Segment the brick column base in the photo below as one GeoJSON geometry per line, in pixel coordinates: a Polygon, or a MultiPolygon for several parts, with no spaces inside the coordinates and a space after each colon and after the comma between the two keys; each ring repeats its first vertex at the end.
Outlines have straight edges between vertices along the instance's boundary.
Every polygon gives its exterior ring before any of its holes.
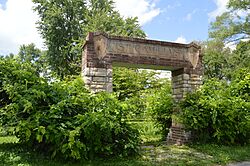
{"type": "Polygon", "coordinates": [[[167,139],[167,144],[173,144],[180,145],[185,144],[191,141],[191,131],[185,131],[185,127],[183,125],[176,123],[172,123],[172,125],[168,134],[167,139]]]}

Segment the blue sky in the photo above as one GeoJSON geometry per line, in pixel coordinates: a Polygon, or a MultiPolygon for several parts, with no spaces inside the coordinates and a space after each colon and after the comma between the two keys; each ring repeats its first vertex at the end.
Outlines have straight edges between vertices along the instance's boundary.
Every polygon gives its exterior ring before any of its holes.
{"type": "MultiPolygon", "coordinates": [[[[226,11],[226,5],[229,0],[153,0],[114,0],[116,9],[125,17],[133,16],[133,17],[137,16],[140,24],[150,39],[178,42],[184,43],[188,43],[194,40],[206,40],[208,37],[208,29],[210,22],[214,20],[216,16],[220,15],[222,12],[226,11]]],[[[17,54],[20,44],[28,44],[32,42],[36,44],[41,49],[45,49],[42,39],[37,31],[35,22],[37,21],[38,17],[32,10],[32,0],[0,0],[0,54],[7,54],[12,53],[17,54]]]]}
{"type": "Polygon", "coordinates": [[[155,38],[163,40],[170,40],[174,41],[179,37],[184,37],[187,41],[198,40],[206,40],[208,36],[209,17],[208,13],[214,10],[216,6],[213,1],[203,0],[204,1],[196,0],[181,0],[177,1],[171,0],[162,0],[157,3],[157,7],[161,8],[162,12],[151,21],[151,22],[144,25],[143,28],[150,38],[155,38]]]}
{"type": "Polygon", "coordinates": [[[5,6],[6,0],[0,0],[0,4],[3,6],[5,6]]]}

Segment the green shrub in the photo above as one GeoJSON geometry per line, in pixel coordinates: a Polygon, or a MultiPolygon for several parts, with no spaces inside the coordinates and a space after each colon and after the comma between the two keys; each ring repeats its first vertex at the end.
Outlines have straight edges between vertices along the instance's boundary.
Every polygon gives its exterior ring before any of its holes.
{"type": "Polygon", "coordinates": [[[165,84],[162,85],[162,87],[153,91],[148,99],[148,109],[151,113],[153,119],[154,119],[156,126],[160,128],[162,132],[162,136],[164,140],[165,139],[171,125],[171,116],[173,112],[173,107],[174,105],[171,92],[171,86],[169,82],[170,81],[165,81],[165,84]]]}
{"type": "Polygon", "coordinates": [[[70,78],[64,81],[60,81],[50,82],[40,77],[38,73],[27,63],[22,63],[12,59],[8,60],[0,59],[1,66],[1,91],[7,95],[9,102],[4,102],[0,107],[0,117],[2,126],[14,127],[13,133],[19,138],[20,142],[26,144],[40,152],[44,152],[53,156],[61,156],[62,158],[81,159],[91,159],[96,157],[127,156],[135,154],[139,143],[139,138],[138,131],[130,126],[123,118],[127,112],[127,106],[116,99],[109,94],[103,93],[95,95],[90,93],[85,89],[81,78],[70,78]]]}
{"type": "MultiPolygon", "coordinates": [[[[149,120],[153,120],[156,124],[154,130],[160,131],[165,140],[165,138],[169,128],[171,124],[171,116],[173,107],[173,103],[171,93],[171,88],[170,83],[168,79],[159,78],[157,75],[157,72],[153,71],[143,70],[130,69],[126,68],[114,68],[113,73],[113,89],[115,94],[119,100],[124,101],[128,106],[128,114],[127,119],[134,121],[140,120],[139,121],[145,120],[145,124],[149,120]]],[[[140,125],[134,125],[141,131],[141,135],[149,135],[147,131],[140,125]]],[[[159,133],[149,132],[152,134],[159,135],[159,133]]],[[[154,138],[154,135],[149,136],[154,138]]]]}
{"type": "Polygon", "coordinates": [[[250,90],[249,82],[250,74],[249,72],[241,72],[240,77],[236,78],[236,79],[229,83],[213,79],[209,80],[203,85],[201,89],[193,93],[188,95],[185,100],[181,103],[182,113],[182,118],[183,122],[189,129],[193,131],[193,135],[200,141],[215,141],[219,143],[230,144],[240,143],[241,144],[248,142],[250,137],[250,102],[249,98],[250,90]]]}

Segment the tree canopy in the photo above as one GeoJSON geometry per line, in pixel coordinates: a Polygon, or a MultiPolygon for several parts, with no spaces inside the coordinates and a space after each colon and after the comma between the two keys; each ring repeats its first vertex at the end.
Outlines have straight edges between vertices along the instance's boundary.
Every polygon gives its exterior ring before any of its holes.
{"type": "Polygon", "coordinates": [[[250,1],[246,0],[230,0],[228,4],[228,11],[217,17],[215,22],[212,23],[210,29],[209,36],[214,39],[220,40],[228,43],[229,42],[234,42],[238,43],[240,40],[244,39],[249,40],[250,38],[250,1]]]}
{"type": "Polygon", "coordinates": [[[137,18],[128,18],[124,19],[114,8],[114,2],[111,0],[59,0],[32,0],[35,4],[34,10],[38,12],[40,19],[38,23],[39,27],[37,27],[45,40],[45,43],[48,49],[46,57],[47,57],[52,70],[56,72],[60,78],[70,75],[79,74],[81,61],[81,48],[86,36],[89,31],[100,31],[115,35],[131,36],[136,37],[145,37],[145,33],[140,28],[137,18]]]}
{"type": "Polygon", "coordinates": [[[205,45],[204,50],[204,64],[205,74],[206,78],[213,78],[215,77],[221,79],[231,80],[234,74],[234,72],[240,68],[250,68],[250,59],[249,53],[250,49],[249,45],[250,35],[250,9],[250,1],[244,0],[230,0],[227,7],[228,11],[217,17],[215,21],[211,23],[211,26],[209,30],[209,35],[210,39],[208,41],[205,45]],[[231,50],[227,48],[228,44],[236,46],[235,50],[231,50]]]}

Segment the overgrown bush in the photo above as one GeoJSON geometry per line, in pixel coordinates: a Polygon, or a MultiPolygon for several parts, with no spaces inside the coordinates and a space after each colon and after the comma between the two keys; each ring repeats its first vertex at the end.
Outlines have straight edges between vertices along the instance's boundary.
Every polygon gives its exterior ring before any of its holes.
{"type": "Polygon", "coordinates": [[[123,118],[126,112],[127,106],[117,100],[109,94],[103,93],[95,95],[90,93],[85,89],[81,78],[70,79],[63,81],[50,82],[40,77],[38,73],[27,63],[22,63],[13,59],[7,60],[2,58],[0,62],[1,72],[1,91],[7,95],[1,98],[1,102],[4,99],[0,107],[0,113],[1,125],[14,127],[13,132],[20,140],[21,143],[24,143],[41,152],[45,152],[53,156],[60,156],[64,158],[83,159],[92,159],[96,157],[126,156],[136,154],[139,141],[138,131],[130,126],[123,118]]]}
{"type": "MultiPolygon", "coordinates": [[[[146,130],[141,127],[142,122],[144,119],[146,123],[153,120],[157,129],[152,129],[155,131],[160,131],[164,139],[165,139],[171,124],[171,116],[173,107],[173,103],[171,93],[171,87],[170,83],[168,79],[160,78],[157,76],[157,72],[148,70],[139,70],[124,68],[114,68],[113,77],[114,93],[120,101],[124,101],[128,106],[129,113],[128,115],[128,119],[133,121],[134,124],[136,124],[136,119],[138,124],[139,125],[135,125],[141,132],[142,136],[146,134],[146,130]]],[[[153,131],[147,133],[154,133],[153,131]]],[[[154,134],[158,135],[159,133],[154,134]]]]}
{"type": "Polygon", "coordinates": [[[162,86],[162,87],[153,91],[148,99],[148,108],[147,108],[150,112],[155,122],[156,126],[160,128],[162,132],[162,136],[164,140],[165,139],[171,125],[172,120],[171,119],[172,114],[173,112],[173,108],[174,104],[171,92],[171,86],[169,81],[167,79],[162,86]]]}
{"type": "Polygon", "coordinates": [[[203,85],[201,89],[194,93],[188,95],[186,99],[181,103],[182,110],[182,118],[183,122],[189,129],[193,131],[193,135],[200,141],[216,141],[217,143],[232,144],[238,143],[243,144],[249,141],[250,135],[250,73],[246,70],[241,70],[237,75],[236,73],[236,78],[231,82],[225,82],[214,79],[209,80],[203,85]]]}

